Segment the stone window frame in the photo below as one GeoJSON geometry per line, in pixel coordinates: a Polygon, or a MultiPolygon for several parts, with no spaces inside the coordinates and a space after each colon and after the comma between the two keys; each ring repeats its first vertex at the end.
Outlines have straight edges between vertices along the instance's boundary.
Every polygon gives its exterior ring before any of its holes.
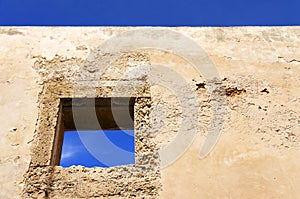
{"type": "MultiPolygon", "coordinates": [[[[33,198],[46,197],[55,198],[55,196],[63,197],[80,198],[103,197],[108,198],[113,197],[124,198],[131,197],[156,198],[160,189],[160,180],[159,159],[158,150],[151,136],[149,119],[151,104],[151,97],[146,87],[142,88],[143,93],[140,93],[135,96],[119,96],[122,97],[135,97],[136,101],[134,107],[135,155],[135,165],[126,165],[108,168],[87,168],[80,166],[74,166],[69,168],[65,168],[51,165],[51,160],[59,110],[60,98],[73,98],[73,85],[59,81],[49,81],[43,85],[43,89],[39,96],[39,111],[32,149],[31,160],[29,168],[25,176],[25,184],[23,194],[23,198],[33,198]],[[87,180],[89,183],[82,183],[87,180]]],[[[97,97],[116,97],[111,94],[113,89],[110,85],[97,88],[97,97]]]]}

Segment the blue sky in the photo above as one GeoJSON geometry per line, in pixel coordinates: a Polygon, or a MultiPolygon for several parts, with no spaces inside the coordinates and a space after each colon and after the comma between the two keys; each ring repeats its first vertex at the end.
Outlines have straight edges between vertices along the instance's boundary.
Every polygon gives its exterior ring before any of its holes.
{"type": "Polygon", "coordinates": [[[163,26],[218,26],[263,25],[300,25],[300,0],[180,0],[182,1],[170,0],[37,0],[0,0],[0,24],[3,25],[101,25],[119,25],[123,26],[134,25],[140,26],[144,25],[163,26]]]}
{"type": "Polygon", "coordinates": [[[79,165],[87,167],[108,167],[120,165],[133,164],[135,163],[134,132],[133,130],[114,130],[92,131],[82,130],[80,131],[65,131],[64,136],[60,165],[64,167],[69,167],[73,165],[79,165]]]}

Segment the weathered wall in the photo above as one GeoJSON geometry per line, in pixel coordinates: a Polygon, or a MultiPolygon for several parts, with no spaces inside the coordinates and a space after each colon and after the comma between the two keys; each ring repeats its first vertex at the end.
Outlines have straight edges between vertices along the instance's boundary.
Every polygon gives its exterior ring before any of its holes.
{"type": "MultiPolygon", "coordinates": [[[[151,181],[155,182],[154,198],[158,192],[161,198],[296,198],[300,193],[298,187],[300,183],[300,155],[299,151],[300,115],[300,27],[256,27],[222,28],[183,28],[170,28],[191,38],[201,46],[215,65],[222,79],[223,89],[220,94],[226,95],[227,111],[221,137],[214,150],[205,159],[199,160],[199,153],[211,119],[210,104],[210,95],[204,81],[182,57],[158,50],[143,50],[125,55],[114,63],[106,75],[101,78],[107,85],[109,81],[116,80],[128,69],[145,63],[166,65],[181,74],[194,90],[199,102],[199,124],[197,128],[198,135],[192,145],[180,159],[158,173],[154,173],[151,181]]],[[[28,166],[43,162],[42,166],[47,165],[47,156],[39,155],[44,152],[38,148],[39,119],[47,109],[41,109],[45,93],[50,91],[47,86],[63,85],[70,88],[63,91],[63,95],[72,96],[71,82],[80,63],[88,57],[89,53],[98,47],[100,43],[117,34],[134,28],[85,27],[64,28],[28,27],[24,28],[2,27],[0,31],[0,63],[1,67],[0,80],[1,133],[0,158],[0,198],[43,197],[47,195],[51,198],[75,197],[118,196],[129,197],[117,188],[115,194],[109,194],[111,188],[115,189],[116,184],[104,185],[99,186],[99,182],[104,183],[102,171],[95,169],[95,186],[81,186],[80,181],[93,179],[93,171],[75,167],[69,171],[77,173],[70,178],[60,167],[47,167],[48,173],[28,166]],[[45,193],[49,186],[47,177],[50,173],[55,175],[52,181],[49,192],[45,193]],[[95,190],[104,189],[106,195],[95,190]],[[29,180],[35,183],[30,187],[29,180]]],[[[158,120],[153,121],[155,132],[151,138],[158,148],[172,141],[178,131],[183,114],[175,94],[160,86],[154,86],[149,89],[152,102],[152,117],[158,120]]],[[[52,129],[56,121],[49,121],[52,129]]],[[[126,182],[126,189],[134,191],[126,182]]],[[[137,171],[132,177],[139,179],[137,171]]],[[[99,95],[107,92],[99,89],[99,95]]],[[[138,198],[143,196],[137,193],[138,198]]],[[[152,197],[149,190],[148,196],[152,197]]],[[[57,93],[60,89],[54,89],[57,93]]]]}

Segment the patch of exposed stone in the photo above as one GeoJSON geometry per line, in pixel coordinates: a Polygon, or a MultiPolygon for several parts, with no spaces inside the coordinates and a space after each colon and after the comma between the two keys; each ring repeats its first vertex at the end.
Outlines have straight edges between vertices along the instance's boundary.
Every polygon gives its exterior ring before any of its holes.
{"type": "MultiPolygon", "coordinates": [[[[31,161],[30,166],[25,176],[24,181],[23,198],[94,198],[98,197],[105,198],[157,198],[161,188],[159,164],[158,148],[154,141],[154,133],[150,128],[150,120],[149,116],[151,109],[151,99],[149,95],[149,88],[142,78],[141,88],[136,90],[133,94],[137,97],[134,110],[135,120],[135,135],[136,165],[127,165],[109,168],[87,168],[79,166],[67,168],[63,168],[59,166],[50,166],[51,153],[53,148],[55,130],[56,126],[59,102],[59,98],[73,97],[73,90],[74,76],[78,70],[78,65],[82,64],[82,60],[75,58],[66,58],[57,55],[52,59],[47,59],[43,57],[37,56],[34,68],[40,75],[42,90],[39,94],[39,99],[38,103],[39,111],[32,147],[31,161]]],[[[96,97],[111,97],[114,90],[114,86],[105,86],[100,83],[95,92],[96,97]]],[[[126,56],[125,60],[137,63],[142,60],[139,54],[134,54],[126,56]]],[[[79,87],[84,92],[85,87],[79,87]]],[[[126,89],[131,89],[130,84],[126,89]]]]}

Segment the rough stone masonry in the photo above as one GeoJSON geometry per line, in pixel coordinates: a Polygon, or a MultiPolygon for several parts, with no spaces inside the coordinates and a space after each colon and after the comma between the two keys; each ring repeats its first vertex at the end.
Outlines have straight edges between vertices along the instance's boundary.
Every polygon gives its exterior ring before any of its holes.
{"type": "MultiPolygon", "coordinates": [[[[230,27],[224,28],[212,27],[189,27],[167,28],[189,37],[203,49],[218,71],[222,82],[222,87],[217,94],[226,97],[226,113],[220,138],[212,152],[203,159],[199,159],[199,152],[206,137],[211,121],[211,94],[208,90],[207,82],[184,57],[159,49],[141,49],[124,53],[111,64],[100,79],[90,79],[98,70],[93,67],[84,78],[99,82],[95,92],[98,97],[112,97],[116,82],[122,80],[126,84],[119,93],[130,91],[133,85],[139,87],[133,95],[138,98],[135,105],[136,156],[136,164],[109,168],[87,168],[76,166],[67,169],[57,166],[51,166],[50,162],[57,119],[59,99],[74,96],[74,83],[81,65],[89,56],[89,61],[95,63],[101,62],[101,57],[90,57],[91,53],[103,42],[125,31],[139,29],[135,27],[0,27],[0,92],[0,128],[1,132],[0,145],[0,199],[19,198],[162,198],[189,199],[210,198],[298,198],[300,181],[300,52],[300,27],[230,27]],[[143,70],[134,70],[142,66],[148,67],[154,65],[163,65],[177,72],[188,83],[197,99],[198,115],[192,116],[198,119],[196,127],[197,136],[184,155],[167,167],[160,168],[161,157],[157,154],[160,149],[170,144],[180,130],[180,124],[185,115],[182,105],[177,98],[178,93],[171,92],[168,88],[157,85],[150,85],[143,70]],[[125,78],[121,76],[126,72],[131,75],[125,78]]],[[[87,97],[91,94],[82,86],[83,97],[87,97]]],[[[114,55],[102,54],[107,58],[114,55]]]]}

